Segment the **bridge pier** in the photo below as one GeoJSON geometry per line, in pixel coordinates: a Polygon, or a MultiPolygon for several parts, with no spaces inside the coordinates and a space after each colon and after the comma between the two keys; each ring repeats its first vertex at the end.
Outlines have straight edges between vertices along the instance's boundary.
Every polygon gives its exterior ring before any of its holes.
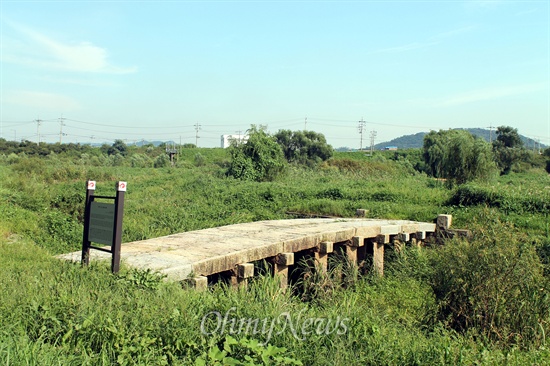
{"type": "Polygon", "coordinates": [[[389,235],[385,234],[382,234],[377,236],[374,240],[371,241],[373,246],[373,269],[378,275],[383,276],[384,268],[384,245],[389,242],[389,235]]]}
{"type": "Polygon", "coordinates": [[[233,275],[231,276],[230,283],[232,287],[239,287],[243,286],[246,287],[248,283],[248,278],[253,277],[254,273],[254,263],[246,263],[244,264],[240,264],[236,265],[236,267],[233,271],[233,275]]]}
{"type": "Polygon", "coordinates": [[[364,238],[360,236],[354,236],[351,241],[347,243],[346,248],[346,255],[350,263],[352,263],[356,265],[358,262],[358,248],[363,247],[364,245],[364,238]]]}
{"type": "Polygon", "coordinates": [[[294,265],[294,253],[280,253],[275,257],[274,266],[274,276],[280,278],[280,285],[283,289],[288,287],[289,271],[289,266],[294,265]]]}
{"type": "Polygon", "coordinates": [[[196,276],[198,277],[189,278],[184,282],[190,287],[196,289],[194,290],[202,291],[206,290],[208,287],[208,277],[204,276],[196,276]]]}
{"type": "Polygon", "coordinates": [[[321,242],[314,253],[314,257],[316,262],[320,268],[320,270],[324,272],[325,274],[328,270],[328,254],[333,252],[333,242],[327,241],[323,241],[325,242],[321,242]]]}

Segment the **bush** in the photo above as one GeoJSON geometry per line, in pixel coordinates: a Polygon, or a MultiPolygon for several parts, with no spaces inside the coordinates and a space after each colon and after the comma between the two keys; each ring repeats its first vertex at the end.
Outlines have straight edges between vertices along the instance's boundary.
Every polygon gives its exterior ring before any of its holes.
{"type": "Polygon", "coordinates": [[[160,168],[168,166],[170,162],[169,159],[166,154],[161,154],[155,159],[154,163],[154,167],[156,168],[160,168]]]}
{"type": "Polygon", "coordinates": [[[480,138],[476,138],[469,132],[462,130],[443,130],[438,132],[432,131],[424,137],[423,155],[428,173],[437,178],[446,178],[450,184],[456,183],[460,184],[477,179],[486,179],[493,175],[494,168],[494,164],[490,145],[480,138]]]}
{"type": "Polygon", "coordinates": [[[245,144],[232,144],[230,147],[231,163],[228,171],[228,175],[239,179],[259,181],[271,181],[284,171],[285,165],[283,153],[280,147],[272,136],[268,135],[263,128],[257,128],[253,125],[247,133],[249,138],[245,144]]]}
{"type": "Polygon", "coordinates": [[[534,343],[540,345],[544,343],[544,333],[550,330],[549,325],[544,319],[548,319],[550,312],[548,297],[549,281],[543,275],[542,266],[533,246],[524,242],[519,242],[506,233],[495,237],[491,235],[470,242],[455,240],[433,252],[432,265],[433,269],[432,286],[440,305],[439,318],[449,326],[461,332],[476,330],[489,339],[500,343],[525,345],[534,343]]]}

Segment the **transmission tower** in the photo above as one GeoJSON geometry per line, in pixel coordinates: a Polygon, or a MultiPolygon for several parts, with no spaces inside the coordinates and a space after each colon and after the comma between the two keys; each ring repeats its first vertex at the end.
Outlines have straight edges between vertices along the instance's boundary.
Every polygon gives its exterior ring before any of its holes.
{"type": "Polygon", "coordinates": [[[370,154],[372,157],[374,150],[375,140],[377,135],[377,131],[373,130],[370,133],[370,154]]]}
{"type": "Polygon", "coordinates": [[[59,119],[60,127],[59,142],[61,145],[62,141],[63,131],[63,126],[65,126],[64,120],[67,118],[60,117],[59,119]]]}
{"type": "Polygon", "coordinates": [[[37,123],[37,137],[38,135],[37,144],[39,147],[40,143],[40,128],[42,121],[43,120],[38,119],[34,121],[37,123]]]}
{"type": "Polygon", "coordinates": [[[362,151],[363,133],[365,129],[366,125],[366,123],[363,119],[363,118],[359,121],[358,122],[358,129],[360,136],[360,151],[362,151]]]}
{"type": "Polygon", "coordinates": [[[493,127],[492,124],[487,128],[489,128],[490,134],[490,143],[492,143],[492,131],[493,127]]]}
{"type": "Polygon", "coordinates": [[[197,122],[195,125],[196,139],[195,146],[198,147],[198,138],[200,138],[200,136],[198,134],[199,130],[201,130],[201,125],[197,122]]]}

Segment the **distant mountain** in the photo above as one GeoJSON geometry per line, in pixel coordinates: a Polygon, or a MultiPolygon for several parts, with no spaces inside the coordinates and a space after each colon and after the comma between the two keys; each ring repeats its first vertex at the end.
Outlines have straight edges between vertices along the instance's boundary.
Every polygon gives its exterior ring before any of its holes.
{"type": "MultiPolygon", "coordinates": [[[[142,140],[134,140],[130,141],[126,140],[122,140],[128,145],[126,146],[136,146],[140,147],[145,146],[151,144],[156,147],[162,144],[165,144],[169,146],[170,146],[176,143],[173,141],[160,141],[154,140],[156,141],[142,140]]],[[[90,145],[92,146],[99,147],[103,145],[103,144],[112,145],[112,142],[103,142],[101,143],[91,143],[90,145]]]]}
{"type": "MultiPolygon", "coordinates": [[[[405,135],[394,139],[390,141],[380,143],[375,145],[375,149],[379,150],[389,146],[400,148],[398,149],[417,148],[422,148],[424,136],[428,133],[424,132],[411,135],[405,135]]],[[[490,134],[491,134],[490,130],[478,128],[469,128],[467,129],[462,129],[482,138],[489,142],[491,139],[490,134]]],[[[520,134],[520,137],[524,143],[524,147],[532,149],[538,143],[531,139],[520,134]]],[[[496,132],[492,130],[492,140],[496,139],[496,132]]],[[[546,148],[547,146],[541,143],[541,148],[546,148]]]]}

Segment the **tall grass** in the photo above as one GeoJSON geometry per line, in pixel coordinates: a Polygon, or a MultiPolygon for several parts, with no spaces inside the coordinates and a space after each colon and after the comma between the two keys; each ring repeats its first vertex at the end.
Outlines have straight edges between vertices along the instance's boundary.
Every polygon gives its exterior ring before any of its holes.
{"type": "Polygon", "coordinates": [[[0,167],[0,365],[67,365],[128,364],[183,365],[234,361],[245,362],[247,356],[256,363],[314,365],[339,364],[464,364],[545,364],[550,357],[545,336],[549,333],[548,262],[550,248],[546,191],[547,175],[527,174],[501,178],[495,183],[469,185],[451,190],[424,175],[414,173],[402,162],[351,155],[340,156],[315,170],[290,167],[285,176],[273,182],[251,183],[225,177],[226,158],[222,149],[187,149],[175,167],[88,166],[84,161],[55,156],[45,159],[18,157],[0,167]],[[384,278],[372,277],[366,270],[336,261],[325,275],[304,265],[294,291],[282,291],[276,280],[267,275],[254,278],[247,288],[229,289],[221,283],[203,293],[181,288],[180,284],[166,283],[155,273],[124,268],[118,276],[111,275],[107,264],[94,264],[88,269],[53,259],[50,254],[80,249],[84,181],[89,178],[99,181],[97,194],[113,195],[115,180],[129,181],[124,220],[124,242],[184,231],[257,220],[288,218],[287,211],[354,217],[356,208],[367,208],[369,217],[430,221],[440,213],[453,213],[456,227],[469,228],[475,233],[473,242],[453,241],[441,247],[418,250],[408,248],[392,255],[384,278]],[[345,334],[308,334],[305,340],[298,340],[288,328],[269,337],[264,333],[218,333],[206,335],[201,332],[201,321],[210,312],[230,312],[240,319],[277,319],[285,312],[300,326],[307,319],[349,319],[345,334]],[[484,200],[473,199],[484,194],[484,200]]]}

